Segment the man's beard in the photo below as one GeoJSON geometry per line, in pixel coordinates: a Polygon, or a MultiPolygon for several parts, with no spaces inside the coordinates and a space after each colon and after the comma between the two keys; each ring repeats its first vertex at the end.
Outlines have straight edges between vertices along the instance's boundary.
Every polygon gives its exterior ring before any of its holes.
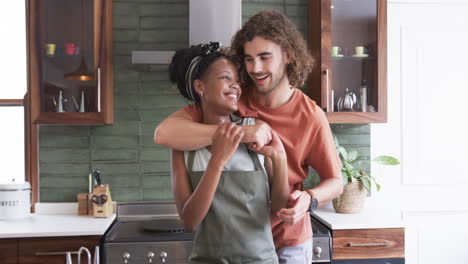
{"type": "Polygon", "coordinates": [[[265,90],[259,90],[257,87],[256,83],[254,81],[254,85],[255,85],[257,89],[256,89],[259,93],[264,94],[268,94],[275,90],[281,81],[285,78],[286,74],[286,68],[285,70],[284,68],[283,73],[280,78],[279,78],[275,81],[274,79],[273,81],[273,76],[271,74],[270,77],[272,81],[272,82],[269,88],[265,90]]]}

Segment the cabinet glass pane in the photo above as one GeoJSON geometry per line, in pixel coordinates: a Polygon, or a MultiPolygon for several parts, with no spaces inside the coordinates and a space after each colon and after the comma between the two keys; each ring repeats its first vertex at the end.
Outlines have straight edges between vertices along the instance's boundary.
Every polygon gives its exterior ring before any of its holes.
{"type": "Polygon", "coordinates": [[[377,0],[332,0],[331,15],[331,34],[332,38],[331,57],[331,61],[332,77],[331,86],[333,98],[333,112],[371,112],[378,111],[377,99],[378,100],[377,87],[378,83],[377,72],[377,0]]]}
{"type": "Polygon", "coordinates": [[[96,104],[97,88],[95,57],[94,36],[94,0],[41,0],[39,6],[40,10],[37,23],[38,31],[37,43],[39,52],[39,58],[41,86],[41,112],[97,112],[96,104]]]}

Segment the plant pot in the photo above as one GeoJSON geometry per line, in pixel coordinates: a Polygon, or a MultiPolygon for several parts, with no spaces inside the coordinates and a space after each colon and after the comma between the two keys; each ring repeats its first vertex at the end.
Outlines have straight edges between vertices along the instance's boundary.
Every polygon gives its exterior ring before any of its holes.
{"type": "Polygon", "coordinates": [[[337,198],[333,199],[333,205],[335,212],[339,213],[348,214],[360,213],[362,211],[364,204],[366,196],[367,198],[368,193],[363,184],[359,181],[349,183],[344,186],[343,193],[337,198]]]}

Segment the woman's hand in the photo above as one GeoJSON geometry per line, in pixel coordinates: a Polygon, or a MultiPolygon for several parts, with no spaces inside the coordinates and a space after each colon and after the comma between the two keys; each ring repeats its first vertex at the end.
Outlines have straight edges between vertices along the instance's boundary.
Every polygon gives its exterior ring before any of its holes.
{"type": "Polygon", "coordinates": [[[232,156],[236,150],[244,134],[242,127],[238,126],[231,122],[223,123],[219,125],[214,135],[212,140],[213,142],[211,150],[212,154],[212,160],[219,162],[219,165],[224,165],[232,156]]]}

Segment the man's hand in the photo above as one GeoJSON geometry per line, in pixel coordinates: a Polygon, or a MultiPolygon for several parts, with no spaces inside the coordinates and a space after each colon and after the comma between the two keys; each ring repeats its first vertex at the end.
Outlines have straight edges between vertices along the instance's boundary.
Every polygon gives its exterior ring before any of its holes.
{"type": "Polygon", "coordinates": [[[278,211],[277,215],[286,223],[291,225],[296,223],[307,213],[310,206],[311,196],[305,191],[296,190],[290,194],[288,203],[293,204],[292,208],[284,208],[278,211]]]}
{"type": "Polygon", "coordinates": [[[258,149],[254,148],[252,144],[248,144],[249,149],[257,153],[270,158],[273,158],[278,155],[286,155],[285,152],[284,147],[282,143],[280,138],[278,136],[274,131],[270,130],[272,137],[271,141],[263,146],[262,148],[258,149]]]}
{"type": "Polygon", "coordinates": [[[244,131],[244,135],[241,142],[248,143],[249,146],[253,151],[261,149],[264,145],[268,144],[272,139],[271,129],[268,124],[260,120],[256,120],[256,125],[248,125],[242,126],[244,131]]]}

